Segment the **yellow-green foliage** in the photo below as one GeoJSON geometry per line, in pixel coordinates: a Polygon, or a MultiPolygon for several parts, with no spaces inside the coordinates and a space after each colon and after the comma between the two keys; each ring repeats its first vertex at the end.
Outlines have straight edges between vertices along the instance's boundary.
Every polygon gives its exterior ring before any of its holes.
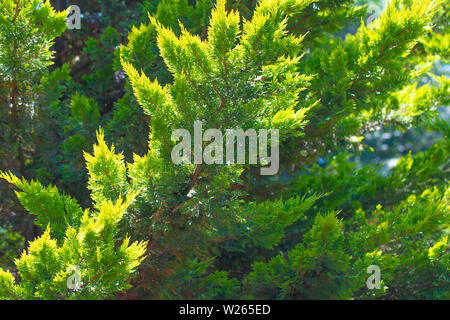
{"type": "MultiPolygon", "coordinates": [[[[48,225],[43,235],[29,243],[29,247],[15,262],[21,281],[16,281],[9,271],[0,270],[0,299],[98,299],[111,297],[114,292],[129,288],[129,279],[143,260],[147,244],[146,242],[135,242],[130,244],[128,237],[121,237],[118,233],[118,226],[127,208],[134,199],[130,196],[125,202],[120,197],[116,202],[106,201],[102,203],[98,212],[85,211],[78,226],[73,226],[66,222],[64,238],[59,241],[51,237],[52,223],[48,225]],[[69,286],[70,277],[74,275],[76,271],[80,282],[76,287],[69,286]]],[[[41,204],[28,206],[31,213],[40,214],[41,204]]],[[[59,212],[50,206],[48,211],[64,219],[64,213],[59,212]]]]}
{"type": "MultiPolygon", "coordinates": [[[[98,130],[96,144],[84,154],[93,209],[84,209],[72,198],[38,182],[18,178],[12,173],[1,173],[1,177],[18,188],[17,195],[24,208],[37,217],[36,222],[44,231],[16,261],[18,278],[8,271],[0,272],[0,299],[88,299],[112,297],[116,292],[129,288],[129,280],[138,266],[141,275],[132,289],[138,298],[203,299],[253,298],[264,299],[333,299],[398,298],[445,299],[450,297],[448,233],[450,229],[449,194],[449,125],[438,114],[437,107],[448,106],[449,90],[447,77],[435,75],[435,65],[447,59],[448,15],[448,1],[417,0],[391,1],[380,17],[367,27],[362,19],[366,10],[353,1],[259,0],[251,14],[232,9],[230,1],[198,1],[195,9],[184,0],[162,1],[147,23],[131,28],[127,44],[116,51],[116,64],[127,74],[126,95],[115,106],[122,128],[138,114],[149,124],[148,147],[137,146],[132,160],[104,130],[98,130]],[[173,164],[170,153],[177,142],[171,139],[173,130],[183,128],[192,131],[195,121],[201,121],[204,129],[280,129],[280,174],[266,177],[257,175],[260,164],[240,165],[173,164]],[[377,165],[360,166],[353,158],[363,148],[366,131],[389,124],[397,130],[412,127],[437,132],[441,138],[425,151],[414,155],[406,152],[387,173],[381,174],[377,165]],[[368,266],[375,265],[381,269],[381,288],[373,290],[366,286],[368,266]],[[81,284],[77,289],[68,289],[67,280],[79,273],[81,284]],[[134,103],[133,93],[143,113],[133,113],[126,103],[134,103]],[[165,64],[165,68],[154,71],[151,66],[165,64]]],[[[70,105],[73,122],[98,125],[102,117],[95,100],[75,94],[70,105]]],[[[66,66],[55,73],[53,80],[69,78],[66,66]]],[[[84,140],[75,134],[63,144],[68,147],[84,140]]],[[[44,83],[54,83],[51,76],[44,78],[44,83]]]]}

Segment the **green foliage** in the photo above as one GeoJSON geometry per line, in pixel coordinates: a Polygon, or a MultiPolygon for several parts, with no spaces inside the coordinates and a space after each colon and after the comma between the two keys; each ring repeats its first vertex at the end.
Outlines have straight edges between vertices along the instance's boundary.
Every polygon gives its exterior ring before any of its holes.
{"type": "Polygon", "coordinates": [[[20,192],[16,192],[17,197],[25,209],[31,213],[37,216],[36,224],[44,229],[50,224],[53,237],[59,240],[63,239],[68,226],[75,228],[79,227],[83,213],[83,211],[76,201],[69,196],[59,194],[57,188],[52,186],[45,188],[38,182],[34,181],[28,182],[24,179],[20,179],[10,173],[1,173],[0,178],[4,179],[16,187],[20,189],[20,192]]]}
{"type": "Polygon", "coordinates": [[[413,297],[421,299],[432,299],[448,297],[449,288],[448,275],[448,231],[450,216],[448,195],[450,190],[448,185],[440,190],[436,188],[426,190],[418,197],[412,195],[391,211],[386,211],[379,205],[370,215],[361,210],[356,212],[352,224],[344,228],[344,222],[337,218],[335,213],[325,215],[317,214],[311,228],[304,236],[304,241],[285,254],[278,255],[266,263],[258,262],[253,265],[253,271],[247,275],[247,286],[252,298],[263,299],[348,299],[353,297],[355,292],[364,288],[366,279],[365,271],[369,265],[377,264],[382,269],[383,288],[373,293],[366,289],[358,293],[363,297],[393,297],[403,299],[413,297]]]}
{"type": "Polygon", "coordinates": [[[10,227],[6,226],[4,227],[0,227],[0,265],[3,267],[10,267],[13,260],[17,254],[16,249],[23,247],[24,243],[24,238],[18,233],[12,231],[10,227]]]}
{"type": "Polygon", "coordinates": [[[89,182],[89,188],[91,191],[95,204],[99,205],[105,201],[105,199],[110,199],[115,201],[124,195],[128,185],[126,178],[126,170],[122,154],[116,155],[114,151],[114,146],[109,149],[104,140],[104,136],[102,131],[99,131],[97,136],[99,144],[94,146],[94,155],[85,154],[85,156],[90,177],[89,182]]]}
{"type": "Polygon", "coordinates": [[[47,218],[50,222],[44,234],[30,243],[28,249],[15,262],[20,279],[17,283],[9,271],[0,270],[0,299],[98,299],[110,297],[115,292],[129,288],[129,279],[143,259],[146,246],[145,242],[135,242],[130,244],[129,237],[119,237],[117,226],[129,205],[133,200],[132,195],[124,202],[120,198],[114,203],[107,201],[103,202],[98,212],[91,212],[87,209],[83,214],[78,206],[66,198],[59,196],[49,198],[49,192],[56,192],[53,188],[44,189],[41,185],[31,183],[27,185],[11,175],[2,175],[11,182],[27,190],[19,196],[23,204],[30,212],[39,216],[40,223],[44,223],[47,218]],[[48,201],[43,203],[27,203],[27,192],[35,191],[40,195],[35,199],[48,201]],[[75,267],[81,282],[77,287],[70,288],[68,282],[75,271],[75,267]],[[65,234],[57,240],[51,237],[51,230],[55,230],[57,236],[60,227],[65,230],[65,234]],[[68,221],[71,214],[74,221],[68,221]],[[67,202],[62,204],[62,199],[67,202]]]}
{"type": "Polygon", "coordinates": [[[335,213],[324,215],[318,214],[311,229],[305,234],[303,242],[287,253],[287,258],[282,255],[278,255],[271,259],[268,263],[258,262],[252,266],[253,270],[247,277],[253,298],[262,299],[284,299],[288,298],[299,299],[348,299],[352,297],[352,289],[354,289],[353,279],[348,277],[349,273],[351,256],[344,251],[343,222],[336,218],[335,213]]]}
{"type": "Polygon", "coordinates": [[[48,1],[30,0],[22,1],[4,0],[0,9],[0,84],[2,95],[0,99],[0,116],[6,120],[4,125],[0,128],[3,133],[0,142],[0,151],[6,154],[6,160],[9,156],[23,174],[25,163],[25,151],[28,146],[30,138],[29,124],[31,120],[32,106],[36,91],[36,83],[44,73],[46,67],[51,64],[52,54],[51,47],[55,37],[59,36],[66,28],[65,12],[55,12],[48,1]],[[9,143],[13,148],[7,148],[9,143]]]}
{"type": "MultiPolygon", "coordinates": [[[[0,176],[20,190],[15,192],[24,208],[36,217],[35,224],[44,231],[15,262],[17,277],[10,271],[0,271],[0,299],[96,299],[117,297],[117,293],[128,288],[130,297],[153,299],[243,299],[449,299],[450,289],[448,276],[450,268],[448,235],[450,228],[449,195],[449,127],[436,108],[448,105],[449,92],[448,77],[436,73],[436,65],[447,62],[448,1],[392,1],[376,21],[366,27],[363,19],[367,9],[352,1],[269,0],[251,1],[176,1],[131,3],[136,13],[126,12],[124,3],[90,3],[84,16],[94,18],[99,6],[105,15],[99,34],[93,35],[86,30],[73,37],[85,40],[85,48],[74,48],[70,56],[86,62],[89,70],[82,74],[70,62],[45,73],[50,51],[39,56],[40,86],[34,85],[35,119],[30,121],[29,160],[25,167],[42,182],[20,178],[8,171],[0,176]],[[177,143],[172,137],[174,129],[185,128],[191,132],[197,120],[206,129],[280,129],[280,171],[274,176],[259,176],[259,170],[266,164],[173,164],[170,154],[177,143]],[[381,165],[362,165],[354,160],[366,148],[364,134],[384,125],[399,131],[411,128],[438,133],[441,138],[420,154],[406,153],[388,172],[380,172],[381,165]],[[368,266],[380,266],[382,283],[378,290],[367,289],[368,266]],[[68,284],[75,274],[81,279],[78,287],[72,290],[68,284]],[[138,266],[140,276],[129,284],[138,266]],[[113,7],[124,11],[112,14],[113,7]]],[[[48,43],[58,34],[54,31],[44,33],[48,43]]],[[[57,23],[63,15],[47,11],[57,23]]],[[[2,156],[2,166],[11,162],[2,156]]]]}
{"type": "Polygon", "coordinates": [[[30,0],[17,2],[11,0],[7,0],[2,3],[0,23],[0,49],[1,53],[0,60],[0,68],[2,81],[15,81],[19,86],[18,91],[25,90],[26,86],[32,84],[37,79],[39,79],[39,73],[43,71],[51,62],[52,54],[50,48],[55,37],[59,36],[66,28],[65,17],[65,12],[55,12],[51,6],[49,1],[30,0]],[[21,59],[17,59],[20,55],[21,59]]]}

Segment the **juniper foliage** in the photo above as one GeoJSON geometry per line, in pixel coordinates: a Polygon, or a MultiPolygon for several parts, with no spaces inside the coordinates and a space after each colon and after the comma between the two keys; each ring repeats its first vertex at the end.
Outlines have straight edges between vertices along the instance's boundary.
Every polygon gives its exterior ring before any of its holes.
{"type": "MultiPolygon", "coordinates": [[[[57,188],[3,173],[1,177],[18,188],[17,197],[26,210],[37,217],[35,222],[45,230],[16,261],[18,280],[7,270],[0,273],[0,295],[4,299],[105,298],[130,287],[129,281],[138,265],[140,276],[134,280],[126,298],[253,299],[396,299],[401,298],[450,299],[448,230],[450,225],[448,171],[449,127],[436,110],[437,106],[448,106],[448,77],[435,75],[434,65],[448,61],[445,44],[448,37],[448,1],[391,1],[378,19],[368,26],[361,20],[366,10],[351,1],[259,0],[251,14],[230,9],[225,0],[216,1],[207,21],[208,1],[198,1],[195,8],[181,1],[161,2],[157,12],[149,15],[149,21],[131,30],[126,44],[116,51],[116,61],[128,75],[126,89],[132,91],[149,125],[148,150],[135,150],[132,160],[106,141],[103,129],[98,130],[93,150],[84,151],[92,209],[84,210],[71,196],[59,193],[57,188]],[[178,142],[171,135],[178,127],[192,130],[195,121],[201,121],[204,128],[280,129],[280,173],[274,176],[258,176],[259,169],[265,165],[173,164],[170,153],[178,142]],[[410,127],[439,132],[442,138],[425,152],[403,156],[389,173],[383,176],[375,165],[358,167],[348,159],[364,147],[363,135],[374,127],[385,125],[404,130],[410,127]],[[368,266],[380,266],[382,286],[372,291],[366,285],[368,266]],[[76,265],[80,267],[82,286],[74,292],[65,285],[76,265]],[[178,23],[171,18],[183,7],[188,20],[178,23]],[[315,164],[320,156],[324,163],[315,164]]],[[[70,104],[71,117],[91,132],[102,122],[96,100],[75,93],[70,104]]],[[[129,91],[116,106],[115,117],[131,114],[126,104],[134,99],[129,91]]],[[[43,84],[70,78],[66,66],[43,79],[43,84]]],[[[85,143],[73,137],[66,147],[85,143]]]]}

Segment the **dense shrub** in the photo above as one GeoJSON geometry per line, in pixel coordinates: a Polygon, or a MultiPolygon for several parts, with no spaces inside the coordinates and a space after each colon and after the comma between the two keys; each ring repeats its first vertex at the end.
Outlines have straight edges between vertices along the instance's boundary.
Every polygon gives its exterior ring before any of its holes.
{"type": "Polygon", "coordinates": [[[162,1],[156,6],[134,2],[139,14],[108,16],[99,23],[100,36],[88,39],[84,32],[77,36],[86,41],[84,50],[76,52],[89,60],[89,71],[80,77],[66,64],[47,72],[52,40],[62,32],[63,13],[55,13],[47,2],[26,1],[21,4],[8,0],[0,24],[0,53],[9,52],[11,58],[0,60],[2,114],[17,119],[14,102],[23,109],[22,127],[4,129],[2,149],[17,150],[2,157],[2,178],[17,189],[16,196],[43,231],[15,261],[14,272],[0,270],[0,299],[186,298],[191,299],[354,299],[381,298],[450,299],[449,210],[449,127],[436,108],[449,105],[449,79],[435,71],[438,64],[448,63],[448,1],[392,1],[372,24],[364,25],[365,8],[352,1],[270,0],[211,3],[207,1],[162,1]],[[205,129],[279,129],[280,167],[277,175],[260,175],[265,162],[250,165],[228,164],[173,163],[171,155],[178,142],[171,136],[175,129],[184,128],[191,132],[198,121],[205,129]],[[380,167],[350,161],[367,148],[363,135],[381,126],[404,131],[410,128],[440,136],[426,151],[404,155],[388,173],[380,172],[380,167]],[[368,266],[379,266],[382,280],[380,288],[373,290],[366,286],[368,266]],[[5,50],[11,38],[30,50],[35,63],[29,65],[25,55],[5,50]],[[35,80],[14,71],[34,67],[35,80]],[[122,33],[134,23],[139,25],[131,28],[125,44],[122,33]],[[123,22],[116,28],[107,25],[119,20],[123,22]],[[22,89],[16,92],[12,83],[20,83],[22,89]],[[48,20],[35,22],[31,17],[44,17],[48,20]],[[6,140],[20,133],[23,139],[6,140]],[[77,276],[75,288],[68,284],[77,276]]]}

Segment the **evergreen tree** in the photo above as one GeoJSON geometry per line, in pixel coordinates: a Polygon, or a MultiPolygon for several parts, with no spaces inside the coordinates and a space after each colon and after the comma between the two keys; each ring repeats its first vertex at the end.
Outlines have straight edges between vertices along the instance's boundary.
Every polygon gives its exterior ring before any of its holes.
{"type": "Polygon", "coordinates": [[[11,157],[16,161],[18,169],[22,174],[24,173],[26,157],[26,145],[29,138],[27,127],[30,121],[29,116],[33,114],[33,105],[36,81],[40,79],[47,66],[51,64],[52,53],[50,49],[55,37],[59,36],[65,29],[65,12],[55,12],[48,1],[29,0],[22,1],[4,0],[0,10],[0,75],[2,96],[0,114],[5,121],[2,125],[2,149],[7,154],[4,159],[11,157]],[[14,147],[9,150],[4,144],[9,144],[14,147]]]}
{"type": "MultiPolygon", "coordinates": [[[[21,175],[27,174],[27,167],[34,149],[33,142],[33,128],[38,110],[36,104],[38,93],[38,83],[48,66],[52,64],[53,53],[50,49],[54,42],[55,37],[59,36],[66,28],[65,12],[56,12],[47,1],[30,0],[22,1],[6,0],[1,2],[0,11],[0,150],[0,166],[14,171],[21,175]]],[[[12,193],[8,191],[4,184],[0,184],[0,210],[2,214],[1,223],[6,229],[11,225],[21,225],[21,230],[26,229],[25,235],[30,239],[32,235],[32,221],[23,217],[19,208],[12,203],[12,193]],[[5,221],[11,217],[11,221],[5,221]]]]}
{"type": "MultiPolygon", "coordinates": [[[[85,210],[71,197],[36,181],[27,182],[11,173],[2,173],[1,177],[19,189],[17,195],[24,208],[36,217],[36,224],[45,230],[16,261],[19,280],[7,271],[0,271],[0,297],[4,299],[56,299],[105,298],[130,287],[129,281],[138,265],[140,274],[126,298],[209,299],[213,298],[286,299],[324,299],[407,298],[450,299],[448,232],[450,228],[448,171],[450,126],[436,113],[436,106],[448,104],[448,78],[433,75],[432,64],[448,60],[445,44],[448,37],[447,1],[392,1],[377,20],[368,26],[356,24],[364,14],[364,9],[351,1],[261,0],[245,19],[224,0],[219,0],[212,10],[207,29],[203,30],[207,2],[199,2],[185,14],[197,23],[173,23],[169,2],[163,1],[151,20],[130,32],[127,45],[120,48],[117,58],[127,75],[130,87],[149,124],[148,151],[136,150],[131,161],[106,142],[103,130],[98,130],[93,150],[84,153],[93,208],[85,210]],[[175,129],[183,128],[191,131],[198,121],[206,129],[279,129],[280,172],[272,177],[258,174],[267,164],[173,163],[172,152],[179,142],[172,135],[175,129]],[[349,156],[364,147],[363,134],[383,124],[403,129],[411,126],[439,132],[443,137],[425,152],[403,157],[387,175],[381,175],[377,166],[369,165],[358,168],[349,161],[349,156]],[[374,265],[381,269],[381,287],[373,290],[367,287],[368,268],[374,265]],[[73,290],[67,285],[75,273],[81,282],[73,290]],[[165,65],[168,69],[152,69],[155,63],[165,65]]],[[[70,104],[71,116],[85,127],[100,125],[100,112],[94,100],[75,93],[70,104]]],[[[67,66],[42,80],[43,86],[69,79],[67,66]]],[[[126,97],[117,106],[116,112],[128,115],[126,97]]],[[[77,145],[76,137],[67,146],[77,145]]],[[[223,147],[225,141],[213,141],[223,147]]],[[[171,4],[186,4],[183,0],[171,4]]]]}

